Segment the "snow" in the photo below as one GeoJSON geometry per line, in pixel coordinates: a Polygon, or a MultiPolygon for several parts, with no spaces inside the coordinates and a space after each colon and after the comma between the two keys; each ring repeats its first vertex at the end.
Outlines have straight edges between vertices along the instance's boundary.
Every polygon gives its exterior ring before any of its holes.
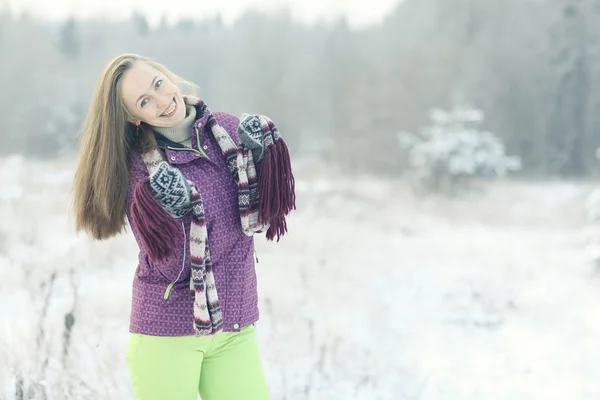
{"type": "MultiPolygon", "coordinates": [[[[600,346],[596,345],[600,332],[600,279],[588,253],[586,208],[594,183],[497,181],[484,186],[484,190],[456,198],[413,195],[405,183],[366,177],[353,181],[298,167],[298,210],[289,221],[290,232],[279,244],[257,239],[261,319],[256,327],[273,400],[420,399],[501,400],[600,399],[600,346]]],[[[131,281],[138,253],[130,234],[97,244],[84,236],[75,237],[69,212],[69,185],[73,170],[72,159],[45,164],[16,159],[0,160],[2,183],[0,207],[0,398],[15,399],[15,378],[19,371],[27,383],[44,378],[50,399],[67,398],[122,399],[133,398],[125,361],[131,281]],[[74,308],[76,320],[68,359],[62,359],[63,317],[74,308]],[[39,326],[51,275],[55,271],[56,279],[42,324],[44,334],[38,349],[39,326]],[[47,353],[50,357],[44,377],[39,371],[47,353]]]]}

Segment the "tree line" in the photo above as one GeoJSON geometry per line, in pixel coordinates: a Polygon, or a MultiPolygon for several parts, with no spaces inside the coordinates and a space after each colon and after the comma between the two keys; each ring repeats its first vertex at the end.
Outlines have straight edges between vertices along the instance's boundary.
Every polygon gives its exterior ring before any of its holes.
{"type": "Polygon", "coordinates": [[[593,177],[599,172],[596,150],[600,145],[600,46],[600,0],[404,0],[379,24],[355,30],[342,18],[332,23],[301,24],[285,10],[276,15],[247,12],[232,24],[226,24],[218,17],[200,20],[186,19],[151,27],[143,13],[136,12],[127,20],[79,20],[71,17],[57,24],[14,13],[5,6],[0,12],[0,85],[5,93],[0,99],[3,144],[0,153],[22,152],[47,157],[73,152],[98,74],[107,61],[121,52],[135,52],[161,61],[182,76],[199,84],[201,95],[212,109],[238,114],[248,112],[271,115],[297,154],[313,154],[343,166],[345,171],[400,174],[407,165],[396,136],[399,131],[417,132],[428,123],[428,114],[432,108],[450,108],[457,102],[466,102],[486,112],[485,127],[501,138],[509,153],[522,158],[524,176],[593,177]]]}

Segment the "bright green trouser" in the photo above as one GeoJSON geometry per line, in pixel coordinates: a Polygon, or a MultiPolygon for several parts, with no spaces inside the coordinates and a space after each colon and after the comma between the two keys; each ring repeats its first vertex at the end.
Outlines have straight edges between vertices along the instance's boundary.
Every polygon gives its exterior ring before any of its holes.
{"type": "Polygon", "coordinates": [[[250,325],[237,332],[222,332],[206,337],[185,336],[181,337],[166,337],[131,334],[127,350],[127,360],[136,400],[196,400],[199,392],[203,400],[268,400],[268,393],[255,334],[254,325],[250,325]]]}

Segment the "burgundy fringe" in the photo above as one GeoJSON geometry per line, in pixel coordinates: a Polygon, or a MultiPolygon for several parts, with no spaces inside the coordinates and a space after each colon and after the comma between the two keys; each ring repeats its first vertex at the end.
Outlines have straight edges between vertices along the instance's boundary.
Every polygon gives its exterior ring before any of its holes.
{"type": "Polygon", "coordinates": [[[283,140],[278,140],[277,143],[280,163],[280,167],[282,172],[282,183],[285,187],[282,191],[282,212],[286,214],[296,209],[295,182],[291,167],[291,160],[288,148],[283,140]]]}
{"type": "Polygon", "coordinates": [[[272,146],[265,148],[265,152],[260,164],[260,168],[258,172],[258,190],[259,194],[258,217],[259,223],[267,223],[269,219],[271,209],[271,201],[272,193],[270,184],[272,181],[273,163],[272,146]]]}
{"type": "Polygon", "coordinates": [[[131,212],[134,225],[138,227],[141,241],[150,258],[155,261],[159,260],[163,260],[172,255],[175,244],[175,239],[179,234],[179,228],[174,220],[158,203],[155,199],[152,193],[149,182],[149,177],[146,177],[135,186],[131,212]]]}
{"type": "Polygon", "coordinates": [[[259,201],[258,218],[260,223],[268,223],[270,226],[266,234],[267,240],[273,240],[276,236],[278,241],[287,231],[287,225],[285,217],[289,212],[296,209],[295,200],[295,182],[291,168],[289,151],[283,140],[279,139],[266,148],[263,160],[261,161],[260,166],[258,186],[259,190],[259,201]]]}
{"type": "Polygon", "coordinates": [[[267,240],[274,240],[275,236],[277,236],[277,241],[279,241],[280,237],[284,235],[287,231],[287,225],[286,221],[285,216],[281,216],[271,221],[270,225],[266,233],[267,240]]]}

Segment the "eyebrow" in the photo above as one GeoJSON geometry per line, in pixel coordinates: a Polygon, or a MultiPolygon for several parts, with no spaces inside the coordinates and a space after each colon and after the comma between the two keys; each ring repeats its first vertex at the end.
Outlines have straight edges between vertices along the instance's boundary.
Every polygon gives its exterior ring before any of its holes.
{"type": "MultiPolygon", "coordinates": [[[[136,101],[136,106],[139,106],[139,102],[145,95],[146,94],[142,94],[141,97],[140,95],[136,101]]],[[[158,76],[155,76],[151,83],[150,88],[153,88],[156,80],[158,79],[158,76]]]]}

